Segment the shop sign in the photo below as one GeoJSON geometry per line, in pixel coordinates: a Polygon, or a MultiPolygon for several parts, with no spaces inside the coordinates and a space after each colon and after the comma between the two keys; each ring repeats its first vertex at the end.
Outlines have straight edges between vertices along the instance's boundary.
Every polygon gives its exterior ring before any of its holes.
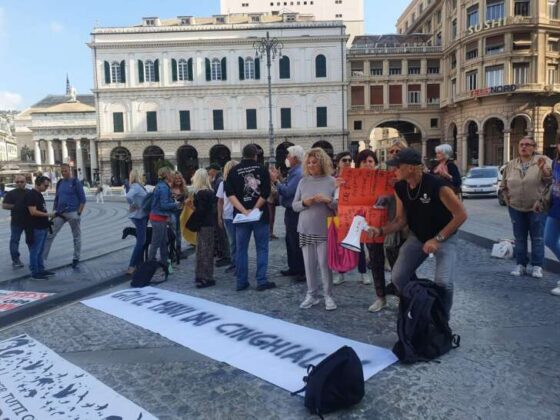
{"type": "Polygon", "coordinates": [[[470,97],[481,97],[488,96],[494,94],[506,93],[510,93],[514,92],[517,88],[515,84],[509,85],[504,85],[486,88],[472,90],[468,93],[470,97]]]}
{"type": "Polygon", "coordinates": [[[467,29],[468,35],[471,35],[489,29],[503,26],[507,23],[506,22],[505,18],[500,19],[488,20],[483,23],[471,26],[467,29]]]}

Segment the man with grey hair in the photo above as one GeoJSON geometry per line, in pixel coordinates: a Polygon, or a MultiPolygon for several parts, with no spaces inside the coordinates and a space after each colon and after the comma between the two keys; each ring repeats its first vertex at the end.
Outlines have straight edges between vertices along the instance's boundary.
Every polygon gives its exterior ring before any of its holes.
{"type": "Polygon", "coordinates": [[[305,281],[305,271],[303,257],[299,242],[297,227],[299,219],[299,213],[295,212],[292,207],[292,203],[299,183],[303,176],[302,165],[305,153],[304,149],[300,145],[295,145],[287,148],[288,154],[286,160],[286,166],[290,169],[286,180],[281,180],[281,176],[279,171],[275,169],[270,171],[271,180],[277,187],[280,203],[285,209],[285,214],[284,219],[286,231],[286,244],[288,264],[288,269],[280,271],[283,276],[295,276],[297,281],[305,281]]]}

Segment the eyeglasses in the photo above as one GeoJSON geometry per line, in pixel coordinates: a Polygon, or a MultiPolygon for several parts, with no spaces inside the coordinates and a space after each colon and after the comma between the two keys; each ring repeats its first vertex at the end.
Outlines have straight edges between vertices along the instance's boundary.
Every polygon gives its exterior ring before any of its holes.
{"type": "Polygon", "coordinates": [[[27,182],[23,181],[17,181],[14,183],[19,184],[24,184],[27,182]]]}
{"type": "Polygon", "coordinates": [[[352,159],[350,158],[344,158],[340,160],[340,162],[347,163],[351,163],[352,159]]]}
{"type": "Polygon", "coordinates": [[[392,154],[397,154],[401,151],[398,149],[394,149],[396,150],[389,150],[389,153],[392,154]]]}
{"type": "Polygon", "coordinates": [[[519,146],[522,147],[535,147],[536,145],[532,143],[519,143],[519,146]]]}

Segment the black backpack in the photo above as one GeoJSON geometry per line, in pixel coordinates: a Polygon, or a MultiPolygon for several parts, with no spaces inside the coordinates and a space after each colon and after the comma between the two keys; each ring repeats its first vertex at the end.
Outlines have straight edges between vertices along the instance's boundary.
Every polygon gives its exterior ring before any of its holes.
{"type": "Polygon", "coordinates": [[[157,261],[151,260],[143,262],[140,266],[139,265],[133,274],[131,283],[131,287],[145,287],[153,283],[153,285],[162,283],[168,279],[169,272],[168,267],[164,264],[157,261]],[[152,282],[152,279],[156,272],[158,268],[162,268],[164,272],[165,276],[163,281],[156,282],[152,282]]]}
{"type": "Polygon", "coordinates": [[[399,341],[393,346],[393,352],[403,364],[411,364],[420,361],[428,361],[436,358],[459,346],[460,342],[460,336],[452,334],[444,308],[444,301],[446,293],[445,289],[429,280],[419,279],[409,282],[404,288],[400,299],[397,327],[399,341]]]}
{"type": "Polygon", "coordinates": [[[153,199],[154,192],[153,191],[148,193],[144,197],[141,204],[141,207],[144,213],[148,214],[151,212],[153,199]]]}
{"type": "Polygon", "coordinates": [[[352,347],[344,346],[321,361],[317,366],[309,365],[307,369],[309,375],[302,378],[306,385],[301,390],[291,393],[295,395],[305,391],[305,407],[313,414],[319,415],[322,419],[324,414],[352,406],[360,402],[364,395],[364,380],[362,364],[352,347]]]}

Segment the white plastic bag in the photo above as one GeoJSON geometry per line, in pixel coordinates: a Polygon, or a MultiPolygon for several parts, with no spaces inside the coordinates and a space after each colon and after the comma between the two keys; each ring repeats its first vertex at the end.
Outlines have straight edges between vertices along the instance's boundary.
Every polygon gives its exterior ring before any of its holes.
{"type": "Polygon", "coordinates": [[[495,258],[506,259],[510,259],[513,257],[514,253],[513,241],[509,240],[500,240],[500,242],[493,245],[491,256],[495,258]]]}

